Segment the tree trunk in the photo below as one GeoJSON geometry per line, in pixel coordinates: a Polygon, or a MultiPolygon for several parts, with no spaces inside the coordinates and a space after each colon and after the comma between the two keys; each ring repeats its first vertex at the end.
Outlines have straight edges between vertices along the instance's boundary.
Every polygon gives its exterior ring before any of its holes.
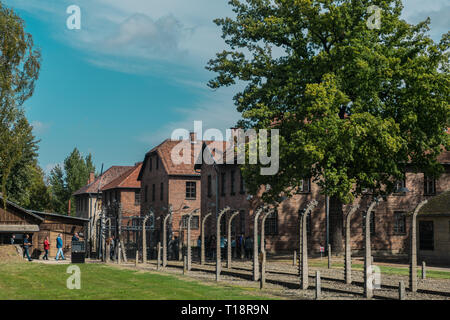
{"type": "Polygon", "coordinates": [[[330,206],[329,210],[330,214],[330,243],[332,248],[332,252],[337,255],[342,254],[343,250],[343,205],[341,201],[335,197],[330,197],[330,206]]]}

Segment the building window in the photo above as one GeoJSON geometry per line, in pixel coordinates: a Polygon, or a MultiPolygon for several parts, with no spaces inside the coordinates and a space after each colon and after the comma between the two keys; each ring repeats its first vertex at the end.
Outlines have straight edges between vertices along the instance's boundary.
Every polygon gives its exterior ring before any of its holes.
{"type": "Polygon", "coordinates": [[[135,191],[135,206],[139,206],[140,204],[140,191],[135,191]]]}
{"type": "Polygon", "coordinates": [[[196,182],[194,181],[187,181],[186,184],[186,199],[196,199],[196,182]]]}
{"type": "Polygon", "coordinates": [[[433,221],[419,221],[419,244],[420,250],[434,250],[434,230],[433,221]]]}
{"type": "Polygon", "coordinates": [[[427,195],[434,195],[436,192],[436,182],[434,178],[429,178],[431,177],[424,176],[424,194],[427,195]]]}
{"type": "Polygon", "coordinates": [[[301,184],[299,188],[299,191],[302,193],[309,193],[311,191],[311,187],[310,178],[306,178],[308,179],[302,179],[301,184]]]}
{"type": "Polygon", "coordinates": [[[239,218],[240,222],[240,232],[241,234],[245,234],[245,220],[246,222],[245,215],[245,210],[240,210],[239,218]]]}
{"type": "Polygon", "coordinates": [[[148,187],[146,184],[145,189],[144,196],[145,202],[148,202],[148,187]]]}
{"type": "Polygon", "coordinates": [[[265,225],[265,234],[270,235],[276,235],[278,232],[278,215],[276,211],[274,211],[266,218],[265,225]]]}
{"type": "Polygon", "coordinates": [[[401,188],[406,188],[406,177],[402,178],[404,179],[398,180],[396,181],[394,187],[394,193],[399,193],[401,188]]]}
{"type": "Polygon", "coordinates": [[[406,216],[404,212],[394,212],[394,233],[397,234],[402,234],[402,235],[406,234],[406,216]]]}
{"type": "Polygon", "coordinates": [[[242,174],[242,172],[240,172],[240,193],[243,194],[245,193],[245,183],[244,178],[242,174]]]}
{"type": "Polygon", "coordinates": [[[155,196],[156,190],[155,184],[152,184],[152,202],[156,201],[155,200],[155,196]]]}
{"type": "Polygon", "coordinates": [[[212,177],[213,176],[209,175],[207,177],[207,196],[210,197],[212,196],[212,177]]]}
{"type": "Polygon", "coordinates": [[[231,189],[230,194],[233,195],[235,194],[235,170],[231,170],[230,175],[230,181],[231,185],[230,187],[231,189]]]}
{"type": "Polygon", "coordinates": [[[221,173],[221,196],[225,196],[226,180],[226,175],[225,173],[221,173]]]}
{"type": "MultiPolygon", "coordinates": [[[[198,229],[199,229],[199,216],[195,215],[197,216],[192,216],[191,221],[191,229],[195,230],[198,229]]],[[[183,229],[187,229],[188,225],[188,215],[184,215],[182,218],[182,227],[183,229]]]]}
{"type": "MultiPolygon", "coordinates": [[[[371,213],[370,226],[370,234],[371,236],[375,235],[375,217],[375,212],[373,212],[371,213]]],[[[363,226],[363,232],[365,229],[366,216],[364,214],[362,218],[363,226]]]]}
{"type": "Polygon", "coordinates": [[[160,200],[163,201],[164,199],[164,186],[162,182],[161,181],[160,188],[160,200]]]}

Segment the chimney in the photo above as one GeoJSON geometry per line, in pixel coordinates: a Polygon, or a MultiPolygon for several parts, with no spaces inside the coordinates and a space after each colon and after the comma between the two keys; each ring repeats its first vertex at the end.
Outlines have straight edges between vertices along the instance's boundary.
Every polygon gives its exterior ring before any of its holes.
{"type": "Polygon", "coordinates": [[[90,183],[94,182],[95,178],[95,174],[94,172],[90,172],[89,179],[87,184],[92,184],[90,183]]]}
{"type": "Polygon", "coordinates": [[[191,143],[197,143],[197,134],[194,132],[190,132],[190,139],[191,143]]]}

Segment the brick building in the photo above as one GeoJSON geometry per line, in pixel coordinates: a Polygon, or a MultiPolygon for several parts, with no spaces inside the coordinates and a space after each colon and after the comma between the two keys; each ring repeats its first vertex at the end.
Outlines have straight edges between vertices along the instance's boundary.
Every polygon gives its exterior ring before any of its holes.
{"type": "Polygon", "coordinates": [[[78,217],[88,219],[90,220],[86,234],[91,243],[91,251],[96,253],[97,243],[97,227],[99,220],[98,221],[102,208],[102,193],[101,188],[120,176],[124,173],[133,168],[133,166],[112,166],[101,175],[95,178],[93,173],[91,173],[90,178],[87,185],[78,190],[73,194],[76,204],[76,211],[75,216],[78,217]]]}
{"type": "MultiPolygon", "coordinates": [[[[407,216],[421,200],[432,197],[450,189],[450,152],[443,152],[439,158],[444,167],[445,171],[438,180],[429,179],[422,173],[415,173],[410,170],[406,171],[404,181],[398,181],[398,188],[405,187],[411,191],[406,194],[395,193],[387,197],[386,201],[381,201],[374,210],[371,226],[372,234],[372,246],[374,254],[391,254],[404,253],[409,247],[409,234],[410,222],[407,216]]],[[[267,218],[265,227],[266,241],[266,249],[270,252],[291,252],[299,247],[299,225],[298,212],[305,207],[309,201],[315,199],[319,204],[313,211],[307,225],[309,253],[315,254],[319,252],[320,246],[326,246],[326,197],[321,195],[319,186],[309,179],[304,179],[302,187],[298,194],[280,203],[275,213],[267,218]]],[[[202,195],[201,212],[203,216],[210,212],[215,212],[215,202],[220,209],[229,206],[234,210],[239,210],[240,214],[234,220],[232,225],[233,235],[242,234],[246,236],[253,234],[254,216],[254,211],[261,203],[258,197],[250,198],[245,189],[245,184],[240,173],[240,167],[235,164],[225,164],[209,165],[204,163],[196,165],[197,170],[201,171],[201,191],[202,195]],[[216,185],[218,180],[219,193],[217,198],[216,185]]],[[[367,209],[372,199],[371,194],[354,201],[360,205],[360,209],[353,215],[351,223],[352,249],[356,251],[363,250],[363,214],[367,209]]],[[[342,213],[347,213],[348,206],[342,206],[342,212],[333,212],[333,208],[340,207],[332,205],[333,199],[330,199],[330,225],[337,222],[342,229],[342,242],[344,238],[344,221],[342,213]]],[[[204,231],[207,236],[215,233],[215,218],[209,218],[204,231]]],[[[222,233],[226,231],[224,220],[221,221],[222,233]]],[[[221,157],[217,155],[216,161],[221,157]]],[[[206,153],[208,148],[204,146],[206,153]]]]}
{"type": "Polygon", "coordinates": [[[133,167],[132,167],[101,188],[102,196],[102,201],[103,207],[108,208],[114,201],[122,206],[122,217],[133,217],[140,216],[140,198],[141,188],[140,181],[137,179],[143,163],[138,163],[133,167]]]}
{"type": "Polygon", "coordinates": [[[417,217],[417,243],[419,264],[422,261],[426,261],[427,263],[450,264],[450,190],[435,196],[421,209],[417,217]]]}
{"type": "MultiPolygon", "coordinates": [[[[173,213],[171,221],[168,226],[169,232],[173,236],[186,241],[187,215],[196,209],[200,209],[201,200],[200,183],[200,173],[194,170],[195,155],[198,154],[202,146],[202,141],[197,141],[195,135],[191,134],[189,140],[174,140],[168,139],[149,151],[145,156],[142,167],[140,171],[138,179],[141,183],[141,216],[148,215],[151,208],[157,220],[155,224],[155,239],[162,240],[162,216],[167,214],[170,205],[173,209],[173,213]],[[175,153],[186,160],[179,164],[175,161],[175,153]]],[[[191,223],[192,233],[191,239],[194,244],[200,234],[200,211],[192,217],[191,223]]]]}

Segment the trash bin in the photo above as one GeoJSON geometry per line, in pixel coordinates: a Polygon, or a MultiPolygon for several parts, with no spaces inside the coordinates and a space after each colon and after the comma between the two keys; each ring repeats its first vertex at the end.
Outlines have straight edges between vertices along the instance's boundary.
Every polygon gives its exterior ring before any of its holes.
{"type": "Polygon", "coordinates": [[[72,241],[71,252],[71,262],[74,263],[85,263],[85,259],[86,251],[85,242],[83,241],[72,241]]]}

